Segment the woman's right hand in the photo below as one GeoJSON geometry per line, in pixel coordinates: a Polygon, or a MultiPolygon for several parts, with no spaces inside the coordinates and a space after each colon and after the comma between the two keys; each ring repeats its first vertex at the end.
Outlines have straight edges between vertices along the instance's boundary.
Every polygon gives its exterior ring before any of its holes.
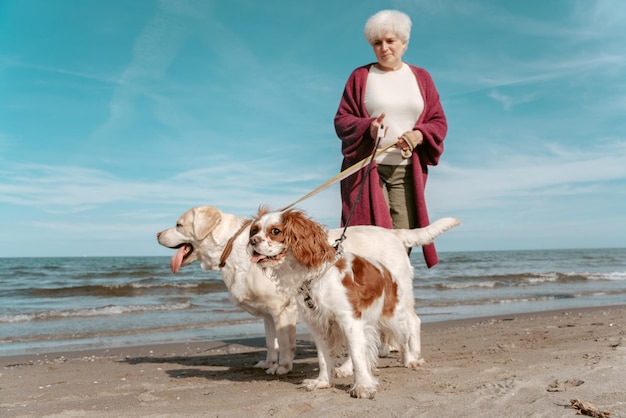
{"type": "Polygon", "coordinates": [[[382,113],[380,113],[382,114],[375,119],[374,119],[370,125],[369,132],[372,139],[376,140],[378,136],[378,129],[383,126],[383,120],[386,114],[382,113]]]}

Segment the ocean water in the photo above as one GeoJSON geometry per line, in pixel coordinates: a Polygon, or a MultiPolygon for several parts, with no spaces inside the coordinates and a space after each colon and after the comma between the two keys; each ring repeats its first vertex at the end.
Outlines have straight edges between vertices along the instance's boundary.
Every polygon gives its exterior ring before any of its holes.
{"type": "MultiPolygon", "coordinates": [[[[0,355],[31,354],[67,350],[153,344],[169,342],[194,342],[226,338],[263,336],[263,322],[232,305],[218,272],[202,270],[197,262],[174,275],[169,269],[169,257],[104,257],[99,258],[0,258],[0,355]]],[[[549,310],[626,304],[626,249],[588,249],[582,250],[501,251],[487,252],[441,252],[439,265],[429,271],[424,267],[420,251],[414,251],[411,257],[415,269],[414,290],[417,312],[424,323],[447,320],[549,310]]],[[[306,332],[306,325],[299,325],[299,331],[306,332]]]]}

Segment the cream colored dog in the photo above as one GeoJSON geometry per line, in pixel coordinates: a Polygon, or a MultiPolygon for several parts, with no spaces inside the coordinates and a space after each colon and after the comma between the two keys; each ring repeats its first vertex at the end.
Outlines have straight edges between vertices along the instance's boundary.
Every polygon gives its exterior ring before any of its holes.
{"type": "MultiPolygon", "coordinates": [[[[296,324],[298,319],[297,304],[286,293],[277,291],[276,284],[256,265],[251,262],[247,248],[250,231],[250,219],[222,212],[215,207],[203,206],[190,209],[176,221],[176,226],[157,233],[158,242],[163,246],[177,250],[171,261],[171,267],[173,272],[196,261],[200,262],[203,269],[220,271],[234,304],[255,316],[263,318],[267,348],[267,360],[258,362],[255,367],[265,368],[268,374],[285,374],[292,370],[295,351],[296,324]]],[[[405,296],[402,301],[406,306],[412,331],[411,351],[419,355],[421,349],[420,334],[420,321],[414,310],[414,299],[412,291],[413,269],[406,254],[407,249],[428,243],[445,230],[457,225],[458,220],[449,224],[406,230],[391,230],[373,226],[357,226],[348,228],[343,246],[347,251],[376,260],[388,269],[397,279],[405,296]]],[[[343,229],[328,230],[328,241],[333,244],[341,235],[343,229]]],[[[352,362],[348,361],[336,373],[349,376],[352,372],[352,362]]]]}

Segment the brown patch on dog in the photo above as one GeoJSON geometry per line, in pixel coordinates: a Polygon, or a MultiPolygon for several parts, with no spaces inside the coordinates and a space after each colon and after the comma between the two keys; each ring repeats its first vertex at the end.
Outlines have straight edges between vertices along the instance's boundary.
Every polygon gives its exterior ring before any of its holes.
{"type": "Polygon", "coordinates": [[[393,280],[390,272],[383,266],[384,273],[383,278],[385,286],[385,298],[382,313],[383,317],[389,317],[393,315],[397,306],[399,302],[398,295],[398,284],[393,280]]]}
{"type": "Polygon", "coordinates": [[[356,318],[361,318],[362,312],[368,308],[379,298],[384,294],[383,316],[392,316],[398,302],[397,285],[392,279],[391,273],[385,268],[381,266],[382,270],[370,262],[363,258],[355,255],[352,261],[352,271],[347,271],[342,280],[342,284],[346,287],[348,299],[352,306],[356,318]]]}
{"type": "Polygon", "coordinates": [[[341,271],[345,270],[347,267],[347,263],[345,259],[346,258],[340,258],[340,259],[336,261],[335,265],[338,270],[341,271]]]}

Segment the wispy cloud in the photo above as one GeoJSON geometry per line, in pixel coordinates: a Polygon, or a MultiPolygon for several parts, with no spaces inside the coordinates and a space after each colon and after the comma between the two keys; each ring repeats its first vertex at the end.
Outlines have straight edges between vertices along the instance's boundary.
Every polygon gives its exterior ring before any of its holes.
{"type": "Polygon", "coordinates": [[[0,202],[16,205],[36,207],[51,213],[70,213],[86,211],[121,202],[127,203],[156,204],[171,206],[205,204],[210,200],[219,198],[220,203],[229,207],[256,206],[262,203],[286,204],[290,198],[294,199],[307,192],[309,187],[318,186],[324,179],[323,174],[312,172],[286,175],[282,165],[277,166],[275,161],[270,159],[246,162],[231,161],[218,164],[213,164],[179,173],[169,178],[149,181],[140,181],[121,177],[104,170],[73,166],[63,166],[8,163],[0,174],[0,202]]]}
{"type": "MultiPolygon", "coordinates": [[[[244,208],[249,212],[260,204],[268,203],[277,207],[291,202],[321,184],[325,179],[318,175],[285,176],[285,172],[270,164],[255,162],[253,170],[245,169],[242,164],[235,163],[191,170],[163,180],[142,182],[123,179],[104,171],[75,167],[65,167],[22,165],[10,167],[10,175],[4,174],[0,184],[0,202],[16,205],[33,206],[52,212],[66,212],[89,211],[119,202],[177,206],[211,204],[231,209],[244,208]],[[264,178],[266,183],[254,180],[264,178]]],[[[595,182],[626,181],[626,142],[618,141],[599,145],[589,150],[563,148],[557,144],[546,148],[543,155],[510,153],[476,167],[455,166],[444,162],[433,170],[428,189],[439,209],[443,207],[448,211],[507,206],[519,199],[531,199],[547,195],[583,193],[595,182]]],[[[337,187],[331,192],[325,192],[312,201],[304,204],[304,208],[311,208],[319,218],[335,218],[338,205],[337,187]]]]}
{"type": "Polygon", "coordinates": [[[534,94],[523,94],[518,97],[514,97],[510,95],[503,94],[496,90],[494,90],[488,95],[493,99],[499,102],[501,102],[506,110],[509,110],[513,107],[519,104],[532,102],[536,95],[534,94]]]}
{"type": "Polygon", "coordinates": [[[519,204],[520,200],[530,204],[546,195],[551,196],[580,194],[584,196],[600,187],[605,191],[613,181],[617,190],[624,187],[626,183],[626,142],[622,141],[596,145],[589,149],[568,149],[556,144],[544,146],[542,154],[523,154],[511,151],[477,167],[455,166],[445,163],[435,169],[429,180],[428,191],[433,197],[430,202],[436,204],[438,211],[444,207],[448,210],[496,209],[519,204]],[[601,187],[593,183],[605,183],[601,187]]]}
{"type": "MultiPolygon", "coordinates": [[[[0,73],[7,86],[0,140],[0,205],[6,214],[4,248],[12,252],[17,238],[36,243],[42,233],[54,238],[64,232],[68,247],[82,249],[75,236],[87,242],[93,234],[115,241],[147,242],[150,253],[155,231],[170,224],[190,206],[209,204],[240,215],[252,215],[260,203],[279,208],[304,195],[337,173],[341,162],[340,144],[331,122],[349,70],[373,56],[361,36],[362,21],[327,18],[330,10],[338,16],[352,16],[355,8],[336,1],[329,9],[306,5],[306,11],[287,2],[278,11],[256,2],[216,2],[200,0],[157,0],[130,9],[114,4],[102,6],[110,20],[87,27],[80,8],[58,5],[54,20],[33,8],[12,16],[13,23],[30,14],[60,28],[51,43],[65,46],[47,51],[36,30],[13,24],[15,42],[0,57],[0,73]],[[79,40],[70,47],[62,41],[69,37],[79,40]]],[[[595,223],[592,213],[604,204],[603,216],[623,217],[626,190],[624,120],[626,108],[626,30],[626,8],[620,0],[576,0],[529,6],[514,2],[474,1],[394,0],[392,6],[408,11],[414,18],[413,41],[406,60],[425,67],[433,74],[451,124],[441,165],[430,170],[427,192],[430,215],[456,215],[468,221],[458,235],[475,228],[490,229],[493,221],[515,213],[517,225],[507,225],[507,233],[523,235],[530,224],[540,229],[557,216],[569,225],[595,223]]],[[[339,187],[335,185],[299,205],[328,226],[338,225],[340,208],[339,187]]],[[[367,1],[365,8],[377,7],[374,0],[367,1]]],[[[613,231],[614,242],[625,234],[613,231]]]]}
{"type": "Polygon", "coordinates": [[[97,139],[105,138],[126,125],[132,120],[135,112],[136,101],[138,97],[150,98],[155,94],[151,91],[154,84],[162,80],[168,67],[174,60],[185,40],[189,34],[189,30],[182,21],[175,19],[171,14],[160,13],[150,19],[134,43],[132,51],[132,59],[117,81],[109,106],[109,115],[107,121],[95,130],[93,136],[97,139]]]}
{"type": "Polygon", "coordinates": [[[580,26],[586,28],[591,37],[595,39],[599,38],[622,39],[626,39],[626,33],[622,30],[626,22],[626,9],[623,2],[619,0],[601,0],[597,1],[579,1],[575,3],[571,15],[573,25],[580,26]]]}
{"type": "Polygon", "coordinates": [[[82,71],[72,68],[58,67],[34,64],[28,62],[24,62],[16,59],[7,59],[6,57],[2,59],[2,68],[0,71],[6,68],[16,68],[40,71],[43,73],[50,73],[69,76],[73,78],[82,79],[99,82],[105,84],[114,84],[118,82],[118,79],[114,76],[104,73],[82,71]]]}

